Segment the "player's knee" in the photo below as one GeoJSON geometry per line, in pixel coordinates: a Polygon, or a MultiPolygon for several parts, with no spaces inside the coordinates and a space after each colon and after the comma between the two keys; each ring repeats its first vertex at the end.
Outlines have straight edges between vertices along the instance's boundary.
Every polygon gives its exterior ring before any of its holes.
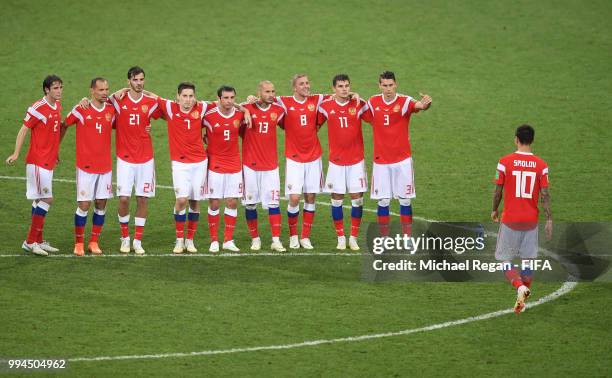
{"type": "Polygon", "coordinates": [[[87,213],[90,207],[90,202],[88,201],[82,201],[78,203],[78,208],[83,211],[87,213]]]}
{"type": "Polygon", "coordinates": [[[98,199],[96,200],[95,201],[95,205],[96,209],[100,209],[101,210],[105,209],[107,200],[105,199],[98,199]]]}
{"type": "Polygon", "coordinates": [[[378,202],[378,206],[383,207],[389,207],[390,203],[390,199],[380,199],[378,202]]]}
{"type": "Polygon", "coordinates": [[[226,200],[226,206],[231,209],[235,209],[237,208],[237,204],[238,202],[236,198],[229,198],[227,199],[226,200]]]}
{"type": "Polygon", "coordinates": [[[187,198],[177,198],[175,203],[177,208],[179,209],[183,209],[186,207],[187,203],[187,198]]]}
{"type": "Polygon", "coordinates": [[[411,199],[407,198],[399,198],[399,202],[401,206],[410,206],[411,204],[411,199]]]}
{"type": "Polygon", "coordinates": [[[120,205],[126,206],[130,204],[129,203],[130,197],[126,196],[121,196],[120,195],[119,200],[120,205]]]}
{"type": "Polygon", "coordinates": [[[333,207],[338,207],[342,206],[343,202],[343,200],[341,199],[331,199],[331,203],[333,207]]]}
{"type": "Polygon", "coordinates": [[[209,202],[209,210],[216,211],[219,209],[219,200],[217,199],[210,199],[209,202]]]}
{"type": "Polygon", "coordinates": [[[54,201],[55,200],[51,197],[47,198],[45,198],[40,201],[47,203],[48,205],[52,205],[54,201]]]}

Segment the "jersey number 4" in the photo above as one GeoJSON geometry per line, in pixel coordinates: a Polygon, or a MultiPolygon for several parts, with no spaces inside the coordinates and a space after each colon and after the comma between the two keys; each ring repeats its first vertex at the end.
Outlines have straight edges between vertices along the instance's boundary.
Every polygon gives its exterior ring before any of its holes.
{"type": "Polygon", "coordinates": [[[526,198],[531,199],[532,197],[536,179],[536,173],[527,171],[513,171],[512,174],[515,178],[516,185],[515,188],[515,194],[516,198],[526,198]]]}

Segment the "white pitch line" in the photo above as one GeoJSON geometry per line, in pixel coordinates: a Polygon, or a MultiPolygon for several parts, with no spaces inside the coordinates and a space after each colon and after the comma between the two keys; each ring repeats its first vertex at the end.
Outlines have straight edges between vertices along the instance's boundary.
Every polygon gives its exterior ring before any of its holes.
{"type": "MultiPolygon", "coordinates": [[[[380,333],[329,339],[324,339],[305,341],[298,343],[260,346],[200,351],[196,352],[167,353],[163,354],[132,355],[88,357],[76,357],[67,359],[70,362],[134,360],[174,358],[201,356],[263,351],[270,350],[282,350],[321,345],[363,341],[367,340],[401,336],[423,332],[431,331],[499,317],[513,312],[512,308],[484,314],[422,327],[402,330],[394,332],[380,333]]],[[[561,287],[554,292],[543,297],[533,302],[526,304],[526,308],[532,308],[556,299],[561,296],[568,293],[576,287],[577,283],[567,281],[561,287]]]]}
{"type": "MultiPolygon", "coordinates": [[[[173,254],[169,253],[153,254],[148,253],[142,256],[132,255],[134,254],[126,255],[116,253],[112,254],[92,255],[76,256],[73,254],[63,254],[59,255],[51,254],[43,258],[74,258],[78,259],[89,258],[133,258],[137,259],[141,258],[160,257],[189,258],[206,257],[206,258],[225,257],[257,257],[262,256],[271,257],[269,256],[280,257],[317,256],[356,256],[361,257],[366,255],[358,252],[353,253],[347,252],[337,252],[323,253],[311,252],[313,253],[303,252],[275,253],[270,252],[250,252],[246,253],[219,253],[213,254],[209,253],[183,254],[173,254]]],[[[7,257],[21,257],[36,258],[37,256],[25,253],[21,254],[0,254],[0,258],[7,257]]]]}

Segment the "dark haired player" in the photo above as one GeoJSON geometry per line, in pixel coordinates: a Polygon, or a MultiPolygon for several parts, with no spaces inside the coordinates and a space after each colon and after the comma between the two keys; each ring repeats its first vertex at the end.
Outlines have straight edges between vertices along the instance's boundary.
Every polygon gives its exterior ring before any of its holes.
{"type": "Polygon", "coordinates": [[[387,236],[389,232],[389,207],[391,198],[398,198],[400,205],[400,221],[402,225],[402,232],[407,235],[411,235],[412,219],[411,199],[416,197],[413,168],[413,163],[410,145],[409,124],[411,115],[422,110],[426,110],[430,107],[432,100],[430,96],[425,95],[418,101],[409,96],[397,94],[397,85],[394,72],[386,71],[379,75],[379,86],[381,93],[370,98],[368,103],[372,116],[372,121],[374,144],[372,179],[370,197],[378,200],[378,221],[381,235],[387,236]]]}
{"type": "MultiPolygon", "coordinates": [[[[550,206],[550,196],[548,190],[548,168],[546,162],[532,153],[531,147],[535,134],[534,128],[529,125],[523,125],[517,128],[515,135],[515,143],[517,151],[501,158],[498,164],[495,182],[496,186],[493,198],[493,206],[491,217],[493,221],[499,222],[498,208],[503,194],[504,204],[497,241],[495,256],[497,260],[510,264],[514,258],[527,259],[533,259],[537,257],[538,247],[538,201],[540,197],[546,218],[545,231],[547,239],[552,238],[552,216],[550,206]]],[[[505,271],[505,276],[517,290],[517,297],[514,308],[515,313],[519,314],[525,307],[525,300],[529,297],[532,279],[532,272],[528,269],[520,271],[516,267],[505,271]]]]}
{"type": "Polygon", "coordinates": [[[6,160],[6,164],[13,164],[18,158],[28,130],[31,132],[29,149],[26,158],[26,196],[28,200],[33,200],[31,216],[31,223],[27,237],[21,247],[25,250],[43,256],[47,256],[49,252],[58,252],[57,248],[52,247],[49,243],[43,240],[43,230],[45,217],[53,201],[52,186],[53,171],[58,159],[58,153],[60,141],[61,125],[61,100],[63,85],[62,79],[55,75],[49,75],[43,81],[42,86],[44,97],[32,104],[28,109],[22,125],[17,135],[14,152],[6,160]]]}

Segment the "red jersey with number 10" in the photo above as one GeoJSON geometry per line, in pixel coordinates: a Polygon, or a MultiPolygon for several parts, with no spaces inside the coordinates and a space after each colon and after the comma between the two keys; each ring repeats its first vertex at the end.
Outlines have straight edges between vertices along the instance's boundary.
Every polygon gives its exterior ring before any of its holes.
{"type": "Polygon", "coordinates": [[[322,102],[319,108],[319,124],[327,122],[329,150],[329,161],[337,165],[343,165],[343,166],[356,164],[364,159],[364,148],[361,119],[368,121],[371,120],[371,114],[368,110],[368,104],[363,100],[358,101],[353,99],[343,104],[334,99],[329,99],[322,102]]]}
{"type": "Polygon", "coordinates": [[[504,186],[504,200],[502,217],[501,222],[515,224],[520,228],[521,224],[537,223],[539,214],[538,203],[540,188],[548,188],[548,168],[546,163],[540,158],[530,153],[516,152],[500,158],[497,168],[497,173],[495,183],[504,186]]]}
{"type": "Polygon", "coordinates": [[[218,108],[211,110],[206,113],[203,119],[203,123],[207,128],[206,134],[207,138],[207,150],[209,158],[208,169],[218,173],[235,173],[240,172],[242,168],[240,158],[239,140],[240,134],[240,129],[243,123],[244,113],[233,109],[231,113],[227,116],[222,114],[218,108]]]}
{"type": "Polygon", "coordinates": [[[169,147],[171,160],[184,163],[196,163],[206,160],[207,156],[204,148],[202,130],[202,118],[204,114],[211,106],[204,102],[199,102],[186,113],[181,110],[180,105],[176,102],[160,98],[158,98],[158,103],[162,112],[167,122],[169,147]]]}
{"type": "Polygon", "coordinates": [[[373,161],[378,164],[390,164],[399,162],[406,159],[411,156],[411,151],[409,133],[409,123],[411,114],[417,112],[414,106],[416,102],[411,97],[399,94],[390,102],[386,102],[383,95],[379,94],[371,97],[368,103],[373,118],[371,123],[373,128],[374,148],[373,161]]]}
{"type": "Polygon", "coordinates": [[[111,138],[112,130],[115,120],[115,111],[112,105],[108,103],[104,103],[102,108],[98,109],[92,104],[86,109],[79,105],[74,108],[65,120],[67,127],[76,123],[76,166],[82,170],[89,173],[100,174],[106,173],[112,170],[111,143],[111,138]]]}
{"type": "Polygon", "coordinates": [[[125,161],[132,163],[144,163],[153,159],[153,148],[150,133],[145,130],[150,124],[151,119],[158,119],[162,114],[155,98],[142,94],[139,100],[133,100],[128,92],[122,99],[116,100],[112,95],[110,100],[118,114],[116,122],[116,156],[125,161]]]}
{"type": "Polygon", "coordinates": [[[265,108],[261,108],[257,103],[244,105],[249,111],[252,118],[252,127],[243,129],[242,157],[243,165],[257,171],[272,170],[278,168],[277,143],[277,126],[284,116],[284,110],[279,104],[272,104],[265,108]]]}
{"type": "Polygon", "coordinates": [[[304,163],[313,161],[321,157],[322,153],[322,149],[317,134],[317,128],[318,108],[325,96],[321,95],[310,95],[301,102],[296,100],[294,96],[283,96],[277,97],[278,104],[282,106],[286,114],[283,123],[285,131],[285,156],[290,159],[295,161],[304,163]]]}
{"type": "Polygon", "coordinates": [[[61,104],[58,100],[52,107],[44,97],[30,106],[23,121],[23,125],[30,129],[31,133],[30,138],[30,144],[26,160],[26,164],[34,164],[48,170],[53,170],[57,162],[60,139],[61,117],[61,104]]]}

